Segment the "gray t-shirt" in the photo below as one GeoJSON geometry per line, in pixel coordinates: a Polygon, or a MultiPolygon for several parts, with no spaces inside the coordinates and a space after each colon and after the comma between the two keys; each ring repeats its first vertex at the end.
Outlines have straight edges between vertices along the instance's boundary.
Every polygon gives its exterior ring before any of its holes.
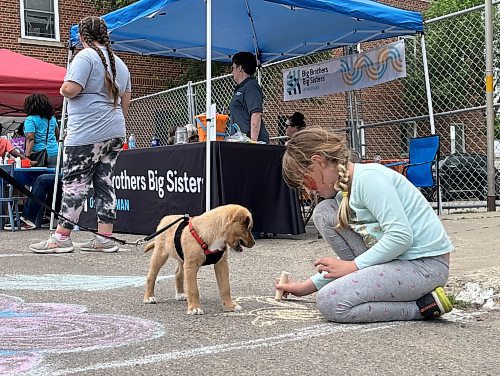
{"type": "MultiPolygon", "coordinates": [[[[73,81],[82,86],[83,90],[75,97],[68,100],[68,115],[67,132],[64,142],[65,146],[76,146],[93,144],[117,137],[126,137],[125,121],[121,105],[121,96],[127,91],[131,91],[130,73],[127,67],[120,58],[115,55],[116,73],[116,82],[119,89],[119,96],[117,106],[113,106],[113,98],[109,96],[105,80],[105,70],[99,54],[91,48],[85,48],[75,56],[66,74],[64,81],[73,81]]],[[[100,47],[108,63],[108,69],[111,73],[108,54],[105,47],[100,47]]]]}
{"type": "MultiPolygon", "coordinates": [[[[235,87],[234,93],[230,105],[231,124],[237,124],[241,131],[249,137],[251,134],[251,115],[254,113],[263,113],[263,99],[262,90],[257,81],[254,77],[249,77],[235,87]]],[[[269,142],[269,134],[262,119],[258,140],[259,141],[269,142]]]]}

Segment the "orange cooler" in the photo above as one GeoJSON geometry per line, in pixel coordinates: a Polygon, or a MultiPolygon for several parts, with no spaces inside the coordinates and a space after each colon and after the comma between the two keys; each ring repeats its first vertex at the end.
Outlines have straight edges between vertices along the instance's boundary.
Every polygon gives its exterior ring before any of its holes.
{"type": "MultiPolygon", "coordinates": [[[[221,141],[219,140],[224,140],[225,136],[225,132],[229,115],[217,114],[216,117],[216,140],[221,141]]],[[[194,116],[196,121],[199,139],[200,142],[205,142],[207,138],[206,125],[206,114],[194,116]]]]}

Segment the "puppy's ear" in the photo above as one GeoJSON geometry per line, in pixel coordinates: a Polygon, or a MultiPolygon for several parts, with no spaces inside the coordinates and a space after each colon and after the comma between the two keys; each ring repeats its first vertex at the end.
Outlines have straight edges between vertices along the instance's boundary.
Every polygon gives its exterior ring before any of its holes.
{"type": "Polygon", "coordinates": [[[242,220],[241,222],[245,228],[250,229],[253,227],[253,219],[251,213],[250,214],[249,212],[242,215],[242,220]]]}
{"type": "Polygon", "coordinates": [[[234,214],[234,219],[233,217],[234,222],[240,223],[245,226],[243,227],[249,228],[252,222],[252,218],[250,213],[248,211],[244,210],[239,210],[235,213],[234,214]]]}
{"type": "Polygon", "coordinates": [[[247,215],[245,215],[242,222],[243,224],[246,228],[250,228],[251,224],[252,224],[252,220],[251,216],[247,215]]]}

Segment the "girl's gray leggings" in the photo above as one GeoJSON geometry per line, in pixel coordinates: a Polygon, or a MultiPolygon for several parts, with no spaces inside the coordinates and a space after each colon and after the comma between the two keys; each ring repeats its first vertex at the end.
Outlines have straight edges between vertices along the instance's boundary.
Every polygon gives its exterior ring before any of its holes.
{"type": "MultiPolygon", "coordinates": [[[[320,290],[317,295],[317,305],[322,314],[331,321],[351,323],[358,322],[372,322],[423,319],[416,304],[416,300],[440,286],[444,286],[448,278],[450,268],[442,255],[411,260],[397,260],[365,268],[332,281],[320,290]]],[[[315,225],[319,232],[342,260],[352,260],[367,249],[360,235],[349,229],[335,229],[338,207],[337,201],[333,199],[321,201],[316,207],[312,217],[315,225]]]]}

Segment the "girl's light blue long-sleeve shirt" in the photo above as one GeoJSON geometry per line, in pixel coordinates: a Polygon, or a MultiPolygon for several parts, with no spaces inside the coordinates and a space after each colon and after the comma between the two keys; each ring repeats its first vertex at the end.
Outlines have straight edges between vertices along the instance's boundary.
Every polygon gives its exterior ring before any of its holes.
{"type": "MultiPolygon", "coordinates": [[[[415,186],[402,175],[382,165],[375,164],[355,164],[353,178],[349,200],[349,204],[355,216],[351,222],[351,228],[363,237],[364,242],[370,248],[365,252],[354,259],[358,269],[388,262],[395,259],[408,260],[445,254],[453,250],[453,246],[440,220],[428,202],[415,186]]],[[[318,290],[331,280],[324,279],[320,273],[311,278],[318,290]]]]}

